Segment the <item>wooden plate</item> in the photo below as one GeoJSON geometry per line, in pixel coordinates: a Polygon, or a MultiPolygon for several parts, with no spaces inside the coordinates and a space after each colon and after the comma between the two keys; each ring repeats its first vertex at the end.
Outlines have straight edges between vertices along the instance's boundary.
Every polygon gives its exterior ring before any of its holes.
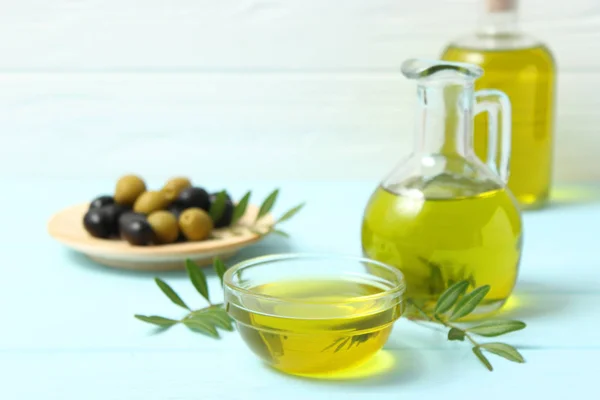
{"type": "MultiPolygon", "coordinates": [[[[218,229],[213,230],[213,238],[203,241],[151,246],[133,246],[123,240],[113,239],[103,239],[92,237],[84,228],[82,219],[89,206],[89,202],[66,208],[53,215],[49,220],[47,228],[50,235],[56,240],[74,250],[84,254],[96,262],[111,267],[149,271],[159,271],[184,269],[185,258],[193,259],[198,265],[206,266],[212,264],[213,257],[218,256],[223,259],[233,256],[241,249],[260,240],[262,236],[252,232],[249,227],[254,221],[258,212],[258,207],[254,205],[248,205],[246,212],[234,228],[218,229]]],[[[267,214],[253,226],[260,231],[265,230],[275,222],[272,214],[267,214]]]]}

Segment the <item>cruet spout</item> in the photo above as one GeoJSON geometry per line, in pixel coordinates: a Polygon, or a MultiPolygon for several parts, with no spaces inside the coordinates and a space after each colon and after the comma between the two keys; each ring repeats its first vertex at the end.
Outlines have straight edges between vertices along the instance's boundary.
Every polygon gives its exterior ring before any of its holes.
{"type": "Polygon", "coordinates": [[[458,78],[460,77],[473,80],[479,78],[483,73],[482,68],[476,65],[464,63],[413,58],[404,61],[401,67],[401,70],[404,76],[410,79],[419,79],[428,78],[446,71],[446,76],[454,76],[458,78]]]}

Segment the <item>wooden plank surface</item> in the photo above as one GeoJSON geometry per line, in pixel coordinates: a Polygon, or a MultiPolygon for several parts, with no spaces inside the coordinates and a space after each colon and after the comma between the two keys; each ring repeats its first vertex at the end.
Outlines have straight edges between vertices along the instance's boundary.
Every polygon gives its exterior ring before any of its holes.
{"type": "MultiPolygon", "coordinates": [[[[412,148],[413,138],[415,91],[414,83],[394,73],[40,73],[0,73],[0,134],[5,143],[0,148],[0,176],[10,176],[16,172],[25,177],[113,177],[128,169],[151,175],[176,174],[185,171],[217,173],[224,178],[243,179],[381,179],[412,148]]],[[[597,133],[600,99],[591,93],[600,92],[600,75],[566,71],[559,78],[559,90],[554,169],[557,181],[580,181],[600,179],[600,169],[593,167],[600,149],[600,137],[597,133]]]]}
{"type": "MultiPolygon", "coordinates": [[[[141,2],[134,0],[62,0],[51,2],[40,0],[4,1],[0,22],[0,47],[4,50],[0,67],[7,69],[89,69],[94,70],[116,68],[150,69],[163,68],[224,69],[349,70],[393,70],[408,56],[431,56],[440,51],[447,41],[470,30],[475,24],[479,9],[479,1],[426,0],[415,2],[391,0],[347,0],[343,1],[297,0],[176,0],[172,1],[152,0],[141,2]]],[[[551,44],[559,56],[560,66],[566,70],[598,70],[600,63],[598,39],[600,34],[600,6],[596,0],[572,0],[566,8],[563,1],[523,0],[521,6],[522,25],[525,29],[551,44]]]]}
{"type": "MultiPolygon", "coordinates": [[[[129,168],[156,175],[168,167],[174,172],[191,168],[206,172],[218,164],[223,177],[279,179],[380,179],[412,145],[414,88],[399,75],[398,65],[408,57],[437,57],[448,40],[474,29],[479,1],[426,0],[415,2],[391,0],[349,0],[345,1],[295,0],[150,0],[142,2],[135,0],[5,0],[0,15],[0,139],[0,177],[17,173],[23,176],[111,176],[129,168]],[[224,154],[245,167],[223,160],[224,154]]],[[[596,0],[571,0],[566,8],[563,1],[521,0],[522,28],[547,42],[554,51],[560,69],[555,154],[555,176],[558,181],[586,181],[599,179],[600,169],[593,167],[600,149],[598,96],[593,95],[600,90],[600,3],[596,0]]]]}

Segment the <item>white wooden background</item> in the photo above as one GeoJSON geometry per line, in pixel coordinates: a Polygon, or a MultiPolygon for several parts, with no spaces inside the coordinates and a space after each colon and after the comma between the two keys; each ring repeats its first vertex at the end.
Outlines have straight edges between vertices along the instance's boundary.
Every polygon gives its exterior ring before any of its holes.
{"type": "MultiPolygon", "coordinates": [[[[399,64],[408,57],[436,57],[449,39],[470,30],[478,13],[476,0],[0,0],[0,177],[114,177],[128,170],[156,177],[178,173],[229,178],[288,179],[380,179],[412,145],[414,87],[398,73],[399,64]]],[[[556,180],[577,181],[600,179],[597,163],[600,142],[600,0],[522,0],[522,26],[551,45],[559,65],[555,169],[556,180]]]]}

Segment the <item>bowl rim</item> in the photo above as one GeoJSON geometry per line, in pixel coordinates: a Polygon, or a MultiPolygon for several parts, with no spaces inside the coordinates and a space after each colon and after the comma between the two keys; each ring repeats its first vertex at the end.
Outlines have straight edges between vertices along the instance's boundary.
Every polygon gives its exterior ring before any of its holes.
{"type": "Polygon", "coordinates": [[[288,253],[278,253],[259,256],[247,259],[238,263],[227,269],[223,277],[223,285],[226,297],[225,302],[228,303],[227,296],[228,291],[239,293],[255,298],[259,298],[275,302],[290,303],[296,303],[318,305],[327,305],[331,304],[321,301],[312,301],[305,299],[300,300],[291,298],[256,293],[255,291],[241,287],[233,282],[233,276],[239,271],[256,265],[288,260],[307,259],[325,259],[346,260],[354,262],[365,262],[376,265],[385,269],[392,273],[397,279],[399,283],[394,285],[394,287],[375,294],[357,296],[346,302],[360,302],[380,299],[388,297],[400,297],[406,292],[406,281],[403,273],[397,268],[383,262],[365,257],[345,254],[333,253],[295,252],[288,253]]]}

